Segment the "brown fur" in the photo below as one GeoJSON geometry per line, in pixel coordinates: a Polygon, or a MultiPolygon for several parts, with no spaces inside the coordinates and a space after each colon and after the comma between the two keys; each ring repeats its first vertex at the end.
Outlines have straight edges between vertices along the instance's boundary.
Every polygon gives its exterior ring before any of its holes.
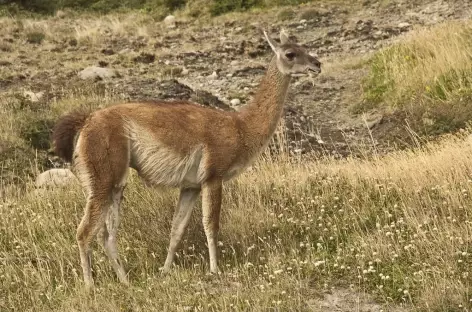
{"type": "Polygon", "coordinates": [[[68,162],[72,162],[72,157],[75,143],[74,143],[77,132],[81,129],[90,113],[83,111],[74,111],[62,117],[56,124],[53,130],[52,138],[54,145],[56,155],[62,158],[68,162]]]}
{"type": "Polygon", "coordinates": [[[100,231],[105,238],[103,244],[115,270],[121,281],[128,282],[119,260],[116,244],[120,200],[130,167],[135,169],[142,178],[151,184],[177,187],[181,189],[179,202],[174,215],[171,232],[171,239],[163,271],[169,271],[179,242],[187,225],[194,204],[201,191],[202,195],[203,222],[207,239],[210,257],[210,272],[217,273],[217,260],[216,247],[222,196],[222,182],[235,176],[251,163],[269,141],[280,119],[291,73],[299,73],[309,69],[319,70],[320,63],[297,45],[284,45],[280,48],[270,41],[276,55],[272,60],[266,74],[262,80],[253,101],[240,112],[225,112],[183,101],[166,102],[162,101],[119,104],[96,111],[87,118],[85,114],[71,114],[60,120],[54,132],[54,140],[58,155],[70,161],[73,152],[75,173],[87,191],[88,197],[84,216],[78,228],[77,238],[85,281],[88,286],[92,285],[90,254],[90,241],[100,231]],[[80,129],[74,153],[74,138],[80,129]],[[296,54],[293,60],[288,53],[296,54]]]}

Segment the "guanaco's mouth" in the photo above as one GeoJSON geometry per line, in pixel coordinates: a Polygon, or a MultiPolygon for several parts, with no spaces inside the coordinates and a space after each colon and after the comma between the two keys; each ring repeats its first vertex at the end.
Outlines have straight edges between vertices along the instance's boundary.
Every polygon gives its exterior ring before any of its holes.
{"type": "Polygon", "coordinates": [[[291,77],[304,77],[308,76],[308,73],[293,73],[292,72],[291,77]]]}
{"type": "Polygon", "coordinates": [[[308,68],[308,71],[314,73],[318,74],[321,73],[321,69],[316,69],[316,70],[312,68],[308,68]]]}
{"type": "Polygon", "coordinates": [[[293,73],[292,72],[291,77],[308,77],[306,76],[312,77],[314,73],[315,74],[317,75],[320,74],[321,70],[322,69],[317,69],[309,68],[304,72],[293,73]]]}

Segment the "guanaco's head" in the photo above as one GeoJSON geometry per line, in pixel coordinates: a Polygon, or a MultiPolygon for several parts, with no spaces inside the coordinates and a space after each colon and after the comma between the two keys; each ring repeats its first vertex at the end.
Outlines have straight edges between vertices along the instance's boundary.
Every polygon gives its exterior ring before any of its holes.
{"type": "Polygon", "coordinates": [[[283,29],[280,34],[280,45],[270,38],[264,30],[265,37],[277,57],[277,66],[280,72],[287,75],[297,76],[305,74],[309,71],[319,74],[321,71],[321,63],[317,58],[309,54],[304,47],[290,41],[287,33],[283,29]]]}

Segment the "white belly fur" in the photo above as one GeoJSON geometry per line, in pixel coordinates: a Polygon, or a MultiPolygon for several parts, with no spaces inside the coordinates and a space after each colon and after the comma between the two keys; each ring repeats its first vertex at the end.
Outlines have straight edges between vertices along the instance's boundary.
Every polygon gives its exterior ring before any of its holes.
{"type": "MultiPolygon", "coordinates": [[[[150,184],[155,185],[196,187],[200,185],[203,179],[203,175],[201,163],[203,151],[202,147],[195,148],[191,153],[184,155],[177,153],[157,140],[148,132],[142,128],[137,131],[130,131],[131,147],[131,165],[137,170],[140,177],[150,184]]],[[[134,126],[131,130],[137,130],[134,126]]]]}

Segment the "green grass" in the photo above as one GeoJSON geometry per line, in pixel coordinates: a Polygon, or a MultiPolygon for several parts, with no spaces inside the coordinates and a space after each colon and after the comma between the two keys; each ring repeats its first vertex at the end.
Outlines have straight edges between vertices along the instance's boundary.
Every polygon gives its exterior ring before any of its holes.
{"type": "Polygon", "coordinates": [[[369,62],[370,72],[363,83],[364,99],[362,103],[354,107],[354,111],[360,112],[376,107],[383,107],[393,111],[407,111],[416,121],[416,130],[424,131],[431,134],[443,133],[465,127],[466,122],[472,118],[469,101],[472,95],[472,28],[469,22],[450,22],[414,32],[401,41],[376,53],[369,62]],[[425,124],[420,121],[425,118],[432,121],[425,124]]]}
{"type": "Polygon", "coordinates": [[[190,16],[196,17],[207,12],[214,16],[236,11],[240,12],[255,8],[294,5],[311,2],[313,0],[278,0],[274,1],[260,0],[213,0],[209,1],[193,0],[129,0],[125,1],[111,0],[82,0],[78,1],[68,0],[33,0],[31,1],[21,1],[17,3],[13,1],[6,1],[6,3],[0,6],[0,15],[15,15],[25,13],[53,14],[59,10],[70,9],[78,11],[86,11],[102,13],[107,13],[130,10],[139,10],[147,13],[151,13],[157,17],[162,18],[176,10],[187,8],[191,8],[188,12],[190,16]]]}

